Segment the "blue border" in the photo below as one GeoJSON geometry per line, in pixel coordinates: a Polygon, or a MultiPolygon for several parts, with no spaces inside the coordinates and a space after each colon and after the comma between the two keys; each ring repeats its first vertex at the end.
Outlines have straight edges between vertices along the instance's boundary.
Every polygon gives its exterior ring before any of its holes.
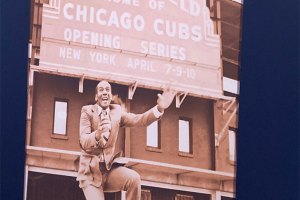
{"type": "Polygon", "coordinates": [[[299,2],[295,0],[291,1],[283,1],[275,0],[271,1],[251,0],[245,0],[244,9],[242,50],[239,122],[238,144],[237,177],[237,199],[248,200],[258,199],[267,200],[274,200],[278,199],[283,200],[299,199],[299,127],[299,29],[299,2]]]}
{"type": "MultiPolygon", "coordinates": [[[[242,54],[241,79],[240,113],[238,143],[237,196],[238,200],[299,199],[299,81],[299,2],[295,0],[289,1],[274,0],[270,1],[254,0],[245,0],[244,7],[243,37],[242,54]]],[[[26,87],[27,83],[27,45],[29,29],[29,1],[9,0],[1,2],[1,147],[1,183],[1,199],[23,199],[23,187],[25,152],[26,99],[27,95],[26,87]]]]}
{"type": "Polygon", "coordinates": [[[11,0],[7,1],[1,1],[1,85],[1,137],[0,152],[1,161],[0,178],[1,190],[0,199],[7,199],[11,200],[18,199],[23,199],[24,161],[25,163],[25,147],[26,113],[27,89],[27,66],[29,26],[29,7],[30,0],[23,1],[17,0],[11,0]]]}

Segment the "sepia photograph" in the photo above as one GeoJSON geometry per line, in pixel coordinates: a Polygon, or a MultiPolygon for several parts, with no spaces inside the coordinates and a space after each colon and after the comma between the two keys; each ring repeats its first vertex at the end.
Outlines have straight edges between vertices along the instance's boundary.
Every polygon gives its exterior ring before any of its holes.
{"type": "Polygon", "coordinates": [[[28,64],[26,139],[26,155],[24,183],[24,200],[199,200],[234,200],[236,193],[237,148],[240,84],[240,64],[242,37],[243,0],[238,0],[30,0],[30,24],[28,64]]]}

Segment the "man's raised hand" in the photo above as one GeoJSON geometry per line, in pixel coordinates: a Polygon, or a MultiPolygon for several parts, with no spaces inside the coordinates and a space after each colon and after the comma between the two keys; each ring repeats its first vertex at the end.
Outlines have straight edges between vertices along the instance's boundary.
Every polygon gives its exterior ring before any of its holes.
{"type": "Polygon", "coordinates": [[[158,110],[161,112],[162,112],[169,107],[173,100],[177,92],[173,89],[172,89],[169,87],[165,88],[162,94],[158,94],[157,105],[158,110]]]}

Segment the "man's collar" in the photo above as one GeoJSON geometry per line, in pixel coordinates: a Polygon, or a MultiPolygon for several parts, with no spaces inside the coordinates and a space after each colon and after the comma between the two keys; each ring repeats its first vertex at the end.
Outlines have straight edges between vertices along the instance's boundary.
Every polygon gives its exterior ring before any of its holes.
{"type": "MultiPolygon", "coordinates": [[[[96,103],[98,110],[98,115],[100,115],[103,109],[102,107],[97,104],[96,103]]],[[[110,110],[109,106],[106,110],[107,112],[108,115],[110,111],[110,110]]]]}

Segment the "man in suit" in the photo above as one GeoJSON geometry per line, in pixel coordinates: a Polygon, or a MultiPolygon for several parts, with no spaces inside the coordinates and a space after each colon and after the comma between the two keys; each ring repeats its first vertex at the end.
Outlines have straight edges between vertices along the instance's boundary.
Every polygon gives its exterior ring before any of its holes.
{"type": "Polygon", "coordinates": [[[151,109],[141,114],[126,113],[119,105],[111,104],[112,97],[111,86],[107,81],[102,81],[97,84],[95,99],[97,104],[91,105],[83,106],[80,119],[80,144],[82,151],[80,158],[77,180],[79,181],[79,187],[82,189],[87,200],[104,200],[104,195],[103,190],[110,191],[118,191],[122,190],[126,191],[126,200],[140,200],[141,194],[141,188],[140,177],[138,173],[120,164],[113,163],[114,159],[119,156],[114,154],[115,146],[120,126],[121,127],[146,126],[159,119],[165,110],[171,104],[176,93],[172,90],[168,89],[163,92],[163,94],[158,94],[157,105],[151,109]]]}

